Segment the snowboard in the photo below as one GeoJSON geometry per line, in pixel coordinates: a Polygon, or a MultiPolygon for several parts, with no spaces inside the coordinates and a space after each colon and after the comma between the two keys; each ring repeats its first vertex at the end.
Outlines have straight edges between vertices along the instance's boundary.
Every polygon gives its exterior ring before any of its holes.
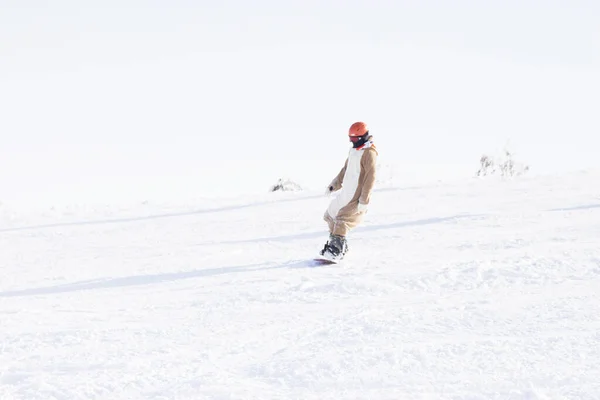
{"type": "Polygon", "coordinates": [[[332,260],[325,258],[321,257],[317,257],[312,260],[319,265],[329,265],[336,264],[340,261],[336,260],[332,260]]]}
{"type": "Polygon", "coordinates": [[[315,262],[319,264],[320,265],[328,265],[341,263],[342,259],[333,259],[329,258],[326,256],[318,255],[312,260],[315,262]]]}

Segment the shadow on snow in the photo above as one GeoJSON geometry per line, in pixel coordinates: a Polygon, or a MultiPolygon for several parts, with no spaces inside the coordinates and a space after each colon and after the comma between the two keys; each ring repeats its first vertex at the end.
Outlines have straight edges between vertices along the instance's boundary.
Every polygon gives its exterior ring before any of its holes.
{"type": "Polygon", "coordinates": [[[571,207],[565,208],[559,208],[547,210],[552,212],[569,211],[587,210],[589,209],[600,208],[600,204],[591,204],[587,205],[584,205],[571,207]]]}
{"type": "Polygon", "coordinates": [[[0,292],[0,297],[14,297],[64,293],[87,290],[116,288],[125,287],[147,285],[170,282],[188,279],[221,275],[233,273],[248,272],[273,269],[278,268],[282,268],[285,266],[265,266],[265,264],[256,264],[252,265],[216,268],[169,273],[108,278],[89,280],[54,286],[3,292],[0,292]]]}

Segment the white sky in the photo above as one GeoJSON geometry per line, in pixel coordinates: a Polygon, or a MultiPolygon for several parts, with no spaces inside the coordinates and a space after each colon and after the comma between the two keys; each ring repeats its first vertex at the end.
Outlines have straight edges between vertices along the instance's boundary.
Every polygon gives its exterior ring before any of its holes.
{"type": "MultiPolygon", "coordinates": [[[[195,185],[216,171],[205,166],[208,161],[248,160],[249,166],[268,164],[274,181],[289,160],[310,164],[310,160],[329,160],[337,167],[347,152],[347,127],[356,120],[368,121],[384,159],[409,166],[438,164],[475,171],[482,152],[499,151],[508,139],[524,161],[539,170],[599,167],[600,95],[600,4],[596,1],[503,0],[493,1],[316,1],[132,1],[0,1],[0,198],[51,192],[69,193],[94,187],[121,190],[143,180],[159,189],[161,182],[181,180],[181,185],[195,185]]],[[[326,184],[337,171],[325,170],[322,178],[326,184]]]]}

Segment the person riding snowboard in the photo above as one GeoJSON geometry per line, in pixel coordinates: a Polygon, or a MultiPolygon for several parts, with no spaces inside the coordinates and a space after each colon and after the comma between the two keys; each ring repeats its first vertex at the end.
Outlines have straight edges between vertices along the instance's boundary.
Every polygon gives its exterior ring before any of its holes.
{"type": "Polygon", "coordinates": [[[348,136],[353,145],[343,167],[327,188],[327,194],[339,191],[337,195],[331,202],[324,215],[324,219],[328,224],[330,236],[320,254],[333,260],[341,260],[348,250],[346,235],[361,222],[367,210],[376,176],[376,162],[378,154],[367,126],[364,122],[356,122],[350,126],[348,136]]]}

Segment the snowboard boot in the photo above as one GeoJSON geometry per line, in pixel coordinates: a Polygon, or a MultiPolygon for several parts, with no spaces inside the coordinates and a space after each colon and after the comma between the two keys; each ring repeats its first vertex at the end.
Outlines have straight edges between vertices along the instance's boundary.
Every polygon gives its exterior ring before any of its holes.
{"type": "Polygon", "coordinates": [[[336,259],[342,259],[347,252],[348,248],[346,239],[344,236],[336,235],[331,235],[329,240],[327,244],[326,243],[327,251],[336,259]]]}

